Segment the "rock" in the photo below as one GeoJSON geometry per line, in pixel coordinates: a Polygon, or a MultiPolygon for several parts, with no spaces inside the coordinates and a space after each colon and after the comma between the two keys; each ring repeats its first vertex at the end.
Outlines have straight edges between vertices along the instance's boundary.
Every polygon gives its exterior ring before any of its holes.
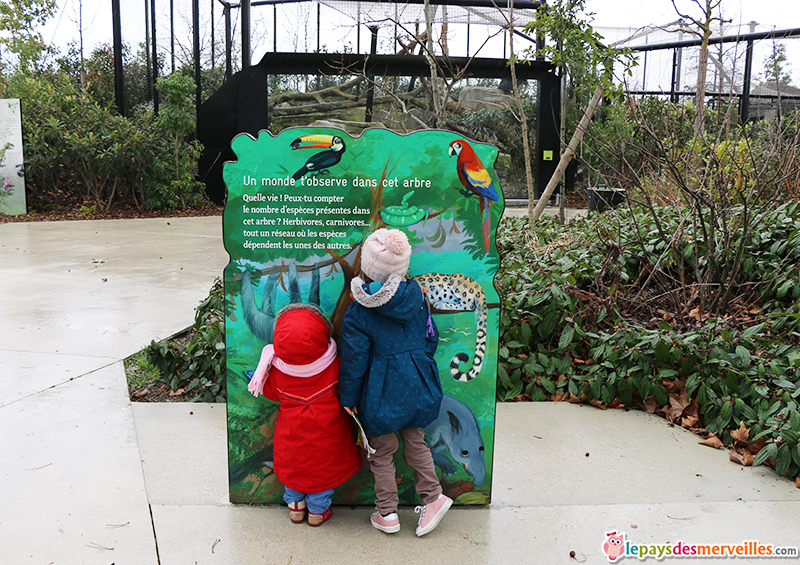
{"type": "Polygon", "coordinates": [[[511,107],[516,104],[513,96],[506,95],[500,90],[496,88],[468,86],[462,89],[459,94],[459,104],[468,109],[473,110],[485,107],[492,107],[496,108],[511,107]]]}

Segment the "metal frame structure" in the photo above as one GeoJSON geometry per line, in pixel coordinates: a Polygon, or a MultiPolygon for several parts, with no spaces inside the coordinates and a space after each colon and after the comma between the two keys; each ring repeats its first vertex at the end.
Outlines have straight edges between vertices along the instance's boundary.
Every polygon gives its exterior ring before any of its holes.
{"type": "MultiPolygon", "coordinates": [[[[753,46],[755,41],[767,39],[778,39],[792,37],[800,37],[800,28],[789,29],[709,38],[708,45],[714,45],[722,43],[746,42],[744,81],[742,93],[719,93],[707,92],[708,97],[736,97],[740,99],[739,117],[742,124],[750,120],[751,85],[752,79],[753,46]]],[[[687,47],[696,47],[702,44],[701,39],[694,39],[663,43],[656,43],[649,45],[629,47],[628,50],[635,52],[643,52],[673,49],[673,67],[670,92],[648,91],[632,91],[631,94],[638,95],[662,95],[669,94],[671,102],[677,103],[681,96],[695,96],[696,92],[679,92],[678,87],[678,61],[680,50],[687,47]]],[[[787,99],[800,99],[798,96],[785,95],[780,98],[787,99]]],[[[759,98],[774,98],[771,96],[759,96],[759,98]]]]}
{"type": "MultiPolygon", "coordinates": [[[[229,78],[223,86],[198,108],[198,138],[205,148],[200,164],[200,180],[206,184],[209,197],[220,203],[224,197],[224,184],[222,180],[222,167],[225,161],[236,159],[230,148],[230,142],[239,132],[257,136],[258,132],[269,127],[268,80],[269,75],[293,74],[318,75],[352,74],[346,69],[356,69],[368,76],[430,76],[430,62],[423,55],[381,55],[376,53],[378,27],[371,26],[371,54],[287,53],[274,52],[265,54],[257,65],[249,65],[249,49],[243,48],[242,70],[229,78]]],[[[533,79],[539,82],[538,92],[535,166],[537,182],[536,193],[541,195],[558,162],[551,156],[560,154],[560,80],[553,65],[543,59],[517,65],[515,70],[519,80],[533,79]]],[[[455,57],[436,57],[440,70],[446,75],[453,68],[466,69],[469,78],[511,78],[511,71],[507,59],[455,57]]],[[[239,6],[242,11],[242,45],[248,33],[249,9],[253,6],[300,2],[308,0],[257,0],[251,3],[244,0],[240,5],[226,4],[226,44],[230,46],[230,10],[239,6]]],[[[432,0],[433,4],[497,9],[492,0],[432,0]]],[[[538,9],[544,6],[544,2],[521,0],[514,3],[515,9],[538,9]]],[[[372,97],[368,89],[365,104],[365,121],[370,121],[372,114],[372,97]]],[[[514,30],[517,34],[534,43],[540,42],[514,30]]],[[[411,0],[408,2],[422,4],[424,0],[411,0]]],[[[337,0],[356,3],[360,0],[337,0]]],[[[230,55],[226,66],[230,70],[230,55]]]]}

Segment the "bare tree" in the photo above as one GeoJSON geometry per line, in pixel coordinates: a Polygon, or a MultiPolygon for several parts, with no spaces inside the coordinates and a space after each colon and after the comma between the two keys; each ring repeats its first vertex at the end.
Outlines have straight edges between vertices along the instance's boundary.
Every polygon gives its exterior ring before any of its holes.
{"type": "Polygon", "coordinates": [[[703,134],[705,127],[705,103],[706,81],[709,56],[709,40],[712,34],[712,26],[714,22],[724,22],[721,16],[715,16],[714,13],[723,0],[691,0],[691,2],[700,9],[702,15],[697,18],[680,10],[676,4],[676,0],[670,0],[677,14],[691,25],[683,30],[698,37],[701,41],[698,66],[696,93],[696,112],[693,127],[695,134],[703,134]]]}

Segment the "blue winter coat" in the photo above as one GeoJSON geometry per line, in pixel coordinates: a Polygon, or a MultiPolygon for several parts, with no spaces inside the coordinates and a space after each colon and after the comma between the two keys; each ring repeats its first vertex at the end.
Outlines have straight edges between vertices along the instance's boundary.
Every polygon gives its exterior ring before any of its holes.
{"type": "Polygon", "coordinates": [[[422,290],[417,282],[392,275],[378,292],[370,294],[364,290],[362,279],[354,278],[351,288],[354,299],[345,314],[341,330],[342,337],[340,378],[339,387],[341,405],[349,407],[357,406],[359,417],[367,434],[382,435],[405,429],[427,426],[437,417],[443,395],[434,356],[439,336],[428,309],[422,290]],[[434,336],[425,337],[429,318],[434,336]]]}

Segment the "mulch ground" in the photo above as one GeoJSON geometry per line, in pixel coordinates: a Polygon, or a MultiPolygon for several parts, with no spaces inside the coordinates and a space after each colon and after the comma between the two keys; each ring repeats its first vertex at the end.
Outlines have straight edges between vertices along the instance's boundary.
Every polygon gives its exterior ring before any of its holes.
{"type": "Polygon", "coordinates": [[[177,208],[170,210],[148,210],[136,207],[128,203],[114,203],[108,211],[95,210],[90,202],[75,200],[71,200],[49,210],[38,210],[34,209],[25,214],[13,216],[0,214],[0,223],[35,222],[69,221],[82,220],[99,220],[153,218],[216,216],[222,216],[223,206],[218,206],[212,203],[208,203],[200,207],[188,208],[177,208]]]}

